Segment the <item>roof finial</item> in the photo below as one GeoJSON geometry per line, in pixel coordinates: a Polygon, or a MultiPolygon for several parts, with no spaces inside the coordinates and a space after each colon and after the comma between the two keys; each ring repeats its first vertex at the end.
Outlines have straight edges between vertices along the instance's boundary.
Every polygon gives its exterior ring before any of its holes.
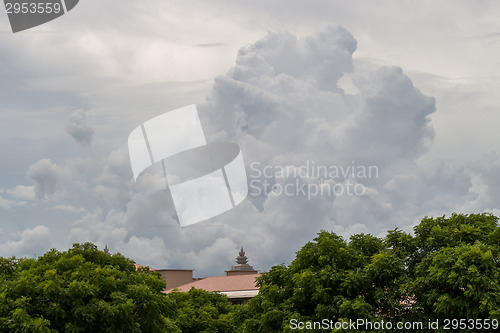
{"type": "Polygon", "coordinates": [[[236,263],[242,265],[246,265],[248,263],[248,259],[245,255],[245,253],[243,249],[243,247],[241,247],[241,249],[239,253],[239,255],[236,259],[236,263]]]}

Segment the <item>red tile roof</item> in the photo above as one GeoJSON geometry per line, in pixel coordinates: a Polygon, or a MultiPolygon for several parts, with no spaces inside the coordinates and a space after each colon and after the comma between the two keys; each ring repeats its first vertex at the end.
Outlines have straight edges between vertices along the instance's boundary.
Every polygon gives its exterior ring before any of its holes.
{"type": "Polygon", "coordinates": [[[150,271],[156,271],[156,269],[146,266],[134,263],[134,265],[136,269],[136,270],[140,268],[143,268],[148,267],[150,271]]]}
{"type": "MultiPolygon", "coordinates": [[[[241,291],[256,290],[260,289],[256,285],[256,278],[260,276],[260,274],[250,274],[246,275],[224,276],[208,277],[174,288],[182,292],[188,292],[192,288],[198,289],[202,289],[208,291],[226,292],[227,291],[241,291]]],[[[173,289],[165,291],[167,293],[171,292],[173,289]]]]}

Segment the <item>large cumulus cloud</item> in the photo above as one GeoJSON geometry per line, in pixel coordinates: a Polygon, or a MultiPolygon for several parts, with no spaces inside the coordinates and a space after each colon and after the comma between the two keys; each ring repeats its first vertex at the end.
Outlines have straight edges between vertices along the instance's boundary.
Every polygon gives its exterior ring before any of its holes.
{"type": "MultiPolygon", "coordinates": [[[[440,215],[463,209],[474,210],[495,209],[500,193],[492,186],[500,169],[498,158],[493,153],[486,161],[472,162],[467,166],[425,157],[435,135],[431,120],[436,111],[434,98],[424,95],[400,67],[382,67],[370,73],[359,73],[353,82],[358,92],[354,94],[346,93],[337,82],[343,76],[354,71],[353,56],[357,46],[356,39],[343,27],[330,27],[311,36],[300,37],[288,32],[272,32],[256,42],[241,49],[234,65],[226,74],[215,78],[212,89],[205,102],[197,105],[208,141],[233,141],[241,146],[252,187],[248,199],[234,209],[209,221],[182,229],[175,222],[175,209],[167,195],[134,184],[126,145],[116,147],[104,161],[92,156],[84,163],[78,159],[63,162],[41,159],[28,169],[28,178],[34,183],[17,188],[36,193],[37,199],[51,199],[58,210],[86,206],[71,212],[81,214],[69,224],[67,243],[91,241],[102,247],[107,244],[114,253],[119,251],[141,263],[158,268],[195,268],[198,276],[222,273],[231,266],[240,246],[244,246],[253,266],[263,271],[273,265],[291,260],[295,251],[322,229],[332,230],[345,236],[362,231],[379,235],[395,227],[408,229],[424,215],[440,215]],[[326,189],[334,187],[341,190],[353,185],[363,190],[361,194],[333,193],[314,195],[304,194],[300,189],[326,189]],[[302,167],[311,164],[339,170],[338,176],[299,173],[302,167]],[[87,191],[92,198],[83,204],[70,195],[76,191],[87,191]],[[374,174],[342,172],[357,166],[363,168],[374,167],[374,174]],[[275,190],[288,187],[293,194],[279,193],[275,190]],[[275,173],[282,166],[286,166],[287,174],[275,173]]],[[[82,114],[76,114],[73,120],[77,141],[90,143],[91,131],[82,114]]],[[[5,208],[13,205],[13,197],[0,202],[5,208]]],[[[124,137],[116,142],[126,142],[124,137]]]]}
{"type": "MultiPolygon", "coordinates": [[[[265,180],[277,185],[312,186],[359,184],[364,188],[364,196],[330,195],[278,195],[272,192],[251,193],[250,198],[235,209],[207,222],[185,229],[178,228],[173,217],[174,208],[154,192],[141,191],[131,180],[126,149],[121,148],[112,153],[100,178],[102,182],[93,190],[115,208],[106,213],[92,213],[76,223],[70,235],[71,239],[89,239],[112,247],[148,264],[164,267],[195,267],[203,273],[219,274],[228,267],[239,246],[244,245],[257,268],[266,269],[273,264],[289,260],[297,249],[322,229],[336,230],[344,234],[355,232],[379,233],[393,226],[401,216],[390,202],[390,193],[383,187],[396,171],[406,172],[416,167],[415,161],[425,150],[426,142],[434,136],[428,117],[435,111],[434,99],[421,94],[399,67],[385,67],[356,81],[360,94],[348,95],[336,83],[344,74],[353,71],[352,55],[356,48],[356,39],[342,27],[331,27],[310,37],[299,37],[287,32],[273,32],[255,43],[240,50],[235,64],[226,75],[217,77],[207,101],[198,106],[208,140],[226,140],[236,142],[242,146],[250,179],[265,180]],[[360,164],[374,166],[380,171],[374,178],[358,179],[343,176],[333,179],[324,179],[319,175],[274,177],[268,178],[252,174],[252,163],[256,169],[268,166],[285,166],[299,168],[309,162],[317,165],[347,167],[360,164]]],[[[414,216],[409,216],[399,224],[412,224],[414,216]]]]}

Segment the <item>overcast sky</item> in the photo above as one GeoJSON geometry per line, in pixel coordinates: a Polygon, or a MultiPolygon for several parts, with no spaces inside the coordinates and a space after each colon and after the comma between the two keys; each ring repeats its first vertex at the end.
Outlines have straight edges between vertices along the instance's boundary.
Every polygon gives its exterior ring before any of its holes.
{"type": "Polygon", "coordinates": [[[0,256],[34,257],[54,247],[65,251],[72,243],[89,241],[156,268],[194,268],[196,276],[224,275],[243,245],[254,268],[264,271],[276,264],[291,262],[296,251],[323,229],[345,236],[362,232],[379,236],[396,227],[408,231],[425,216],[488,212],[500,216],[500,131],[496,128],[500,122],[500,6],[497,1],[240,1],[82,0],[70,13],[41,26],[13,35],[4,10],[0,14],[0,256]],[[141,188],[134,183],[127,147],[128,134],[141,123],[157,115],[190,104],[197,105],[208,141],[231,141],[241,146],[250,182],[254,180],[248,199],[231,211],[210,220],[181,230],[173,217],[175,210],[159,193],[141,188]],[[258,172],[286,166],[299,168],[307,163],[336,169],[374,167],[377,174],[334,177],[279,175],[269,179],[277,189],[286,187],[317,189],[337,185],[338,189],[357,184],[363,195],[280,195],[263,191],[265,177],[258,172]]]}

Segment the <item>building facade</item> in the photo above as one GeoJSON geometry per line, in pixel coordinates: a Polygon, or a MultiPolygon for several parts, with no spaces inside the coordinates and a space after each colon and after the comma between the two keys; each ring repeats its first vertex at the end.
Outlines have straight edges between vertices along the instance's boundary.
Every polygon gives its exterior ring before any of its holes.
{"type": "MultiPolygon", "coordinates": [[[[245,304],[250,299],[258,294],[259,289],[256,285],[256,278],[261,275],[252,266],[248,264],[248,260],[242,247],[236,259],[236,265],[232,266],[230,270],[226,271],[226,276],[219,276],[207,277],[199,279],[194,279],[185,284],[179,285],[167,284],[166,294],[175,290],[183,292],[187,292],[192,288],[205,290],[211,292],[217,292],[226,295],[233,304],[245,304]]],[[[167,281],[170,270],[166,270],[166,274],[164,278],[167,281]]],[[[191,271],[191,280],[192,278],[192,269],[191,271]]]]}

